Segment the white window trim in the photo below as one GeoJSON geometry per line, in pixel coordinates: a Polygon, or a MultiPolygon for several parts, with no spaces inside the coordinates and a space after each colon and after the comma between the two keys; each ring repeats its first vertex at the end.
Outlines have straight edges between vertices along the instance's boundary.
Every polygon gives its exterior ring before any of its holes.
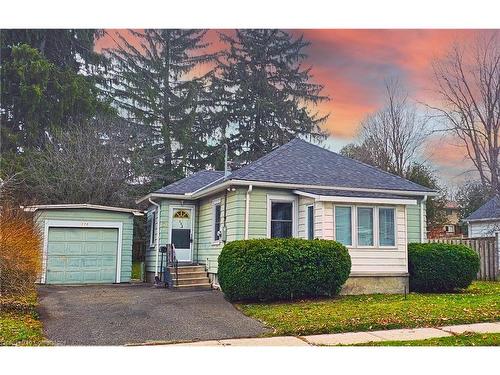
{"type": "Polygon", "coordinates": [[[122,243],[123,222],[91,221],[81,221],[59,220],[45,220],[44,229],[43,245],[42,264],[42,273],[40,283],[46,284],[48,252],[48,242],[49,228],[54,227],[88,228],[107,228],[118,229],[118,235],[116,265],[116,269],[115,282],[120,284],[121,278],[122,243]]]}
{"type": "Polygon", "coordinates": [[[151,224],[149,228],[149,248],[155,247],[156,243],[156,236],[157,222],[156,224],[157,218],[157,209],[153,209],[147,213],[150,215],[151,219],[151,224]]]}
{"type": "Polygon", "coordinates": [[[313,228],[313,235],[312,239],[316,238],[315,237],[315,209],[314,204],[308,204],[310,205],[306,205],[306,233],[305,238],[308,239],[309,239],[309,226],[310,222],[309,213],[309,208],[312,207],[313,209],[313,215],[312,220],[313,228]]]}
{"type": "MultiPolygon", "coordinates": [[[[215,236],[216,210],[216,206],[219,205],[221,210],[221,216],[222,214],[222,210],[221,199],[219,198],[217,199],[212,200],[212,221],[211,230],[212,234],[211,235],[212,241],[212,245],[220,245],[221,243],[221,239],[216,239],[215,236]]],[[[221,236],[222,238],[222,221],[221,219],[220,226],[221,236]]]]}
{"type": "Polygon", "coordinates": [[[377,217],[376,206],[357,205],[355,210],[356,212],[356,242],[357,246],[356,247],[360,249],[373,249],[378,247],[378,222],[377,217]],[[359,245],[358,236],[359,235],[358,230],[358,209],[361,208],[367,208],[372,209],[372,225],[373,241],[373,245],[359,245]]]}
{"type": "Polygon", "coordinates": [[[351,209],[351,244],[349,245],[345,245],[348,249],[355,248],[356,241],[356,237],[355,224],[356,224],[355,215],[356,210],[354,205],[345,205],[342,204],[338,205],[334,205],[333,220],[333,225],[334,239],[336,240],[337,236],[336,235],[336,207],[347,207],[351,209]]]}
{"type": "Polygon", "coordinates": [[[398,248],[397,227],[398,227],[397,222],[397,206],[378,206],[377,209],[377,227],[378,247],[384,249],[396,249],[398,248]],[[380,215],[379,211],[381,208],[384,209],[391,209],[393,210],[394,222],[394,245],[381,245],[380,242],[380,215]]]}
{"type": "Polygon", "coordinates": [[[271,238],[271,213],[272,215],[271,206],[272,202],[285,202],[292,203],[292,237],[297,237],[298,231],[298,201],[297,196],[293,195],[267,195],[267,238],[271,238]]]}

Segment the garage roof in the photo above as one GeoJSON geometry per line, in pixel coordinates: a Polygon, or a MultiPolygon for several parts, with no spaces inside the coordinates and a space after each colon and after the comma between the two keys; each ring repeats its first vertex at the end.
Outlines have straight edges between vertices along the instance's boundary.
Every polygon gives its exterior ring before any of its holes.
{"type": "Polygon", "coordinates": [[[38,210],[64,209],[93,209],[98,210],[120,212],[127,213],[131,213],[135,216],[143,216],[143,212],[139,210],[127,208],[107,206],[90,204],[55,204],[51,205],[34,205],[25,207],[21,206],[25,211],[34,212],[38,210]]]}

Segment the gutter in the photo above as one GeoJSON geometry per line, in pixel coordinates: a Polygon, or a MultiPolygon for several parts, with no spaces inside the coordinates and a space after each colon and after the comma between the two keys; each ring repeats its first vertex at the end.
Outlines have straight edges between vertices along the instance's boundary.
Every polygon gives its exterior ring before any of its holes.
{"type": "Polygon", "coordinates": [[[425,195],[422,200],[420,206],[421,225],[421,243],[424,243],[426,239],[425,236],[425,226],[424,207],[425,202],[426,204],[427,199],[427,195],[425,195]]]}
{"type": "Polygon", "coordinates": [[[247,191],[246,196],[245,215],[245,222],[244,235],[244,239],[247,240],[249,236],[249,220],[250,200],[250,196],[253,189],[253,185],[250,184],[247,191]]]}
{"type": "Polygon", "coordinates": [[[155,232],[155,249],[156,255],[155,264],[156,262],[155,271],[155,276],[158,276],[159,254],[159,240],[160,220],[160,205],[152,200],[151,198],[148,198],[149,202],[155,206],[156,206],[156,214],[157,216],[155,222],[156,229],[155,232]]]}

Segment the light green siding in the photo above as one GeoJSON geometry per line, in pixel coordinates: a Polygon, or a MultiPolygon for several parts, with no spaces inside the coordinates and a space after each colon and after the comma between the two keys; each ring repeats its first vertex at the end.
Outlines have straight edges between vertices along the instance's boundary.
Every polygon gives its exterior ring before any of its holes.
{"type": "Polygon", "coordinates": [[[35,220],[42,234],[45,226],[45,220],[85,221],[95,221],[118,222],[122,222],[122,240],[121,263],[121,269],[120,278],[121,282],[129,282],[131,278],[132,266],[132,253],[133,231],[133,214],[127,213],[108,211],[89,209],[52,209],[48,210],[37,210],[35,220]]]}
{"type": "MultiPolygon", "coordinates": [[[[169,208],[173,201],[167,200],[162,200],[157,202],[160,206],[160,245],[164,245],[168,243],[168,235],[169,216],[169,208]]],[[[150,246],[149,239],[150,233],[146,233],[146,251],[145,258],[146,268],[146,272],[155,272],[156,259],[155,240],[150,246]]],[[[152,205],[148,207],[147,214],[147,220],[152,215],[157,213],[155,211],[156,207],[152,205]]],[[[157,266],[160,268],[160,265],[157,266]]]]}
{"type": "Polygon", "coordinates": [[[417,205],[407,205],[407,243],[417,242],[421,242],[421,208],[424,212],[424,227],[425,224],[426,207],[422,200],[419,200],[417,205]]]}

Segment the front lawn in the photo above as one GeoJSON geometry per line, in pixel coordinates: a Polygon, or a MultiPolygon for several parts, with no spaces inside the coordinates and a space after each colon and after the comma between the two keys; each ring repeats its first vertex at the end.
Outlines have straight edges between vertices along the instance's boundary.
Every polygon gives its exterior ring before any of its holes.
{"type": "Polygon", "coordinates": [[[34,346],[47,344],[43,336],[42,325],[38,318],[36,311],[36,294],[33,294],[28,297],[21,299],[16,299],[0,298],[0,346],[34,346]]]}
{"type": "Polygon", "coordinates": [[[340,296],[332,299],[310,300],[294,302],[238,304],[236,306],[245,314],[261,321],[266,325],[274,329],[273,335],[301,335],[375,330],[384,329],[426,327],[493,321],[500,321],[500,282],[474,282],[468,289],[460,293],[448,294],[424,294],[410,293],[406,298],[402,295],[384,295],[340,296]]]}
{"type": "Polygon", "coordinates": [[[463,334],[446,337],[428,339],[424,340],[404,341],[393,341],[373,342],[361,344],[357,344],[356,346],[500,346],[500,333],[481,334],[465,333],[463,334]]]}

